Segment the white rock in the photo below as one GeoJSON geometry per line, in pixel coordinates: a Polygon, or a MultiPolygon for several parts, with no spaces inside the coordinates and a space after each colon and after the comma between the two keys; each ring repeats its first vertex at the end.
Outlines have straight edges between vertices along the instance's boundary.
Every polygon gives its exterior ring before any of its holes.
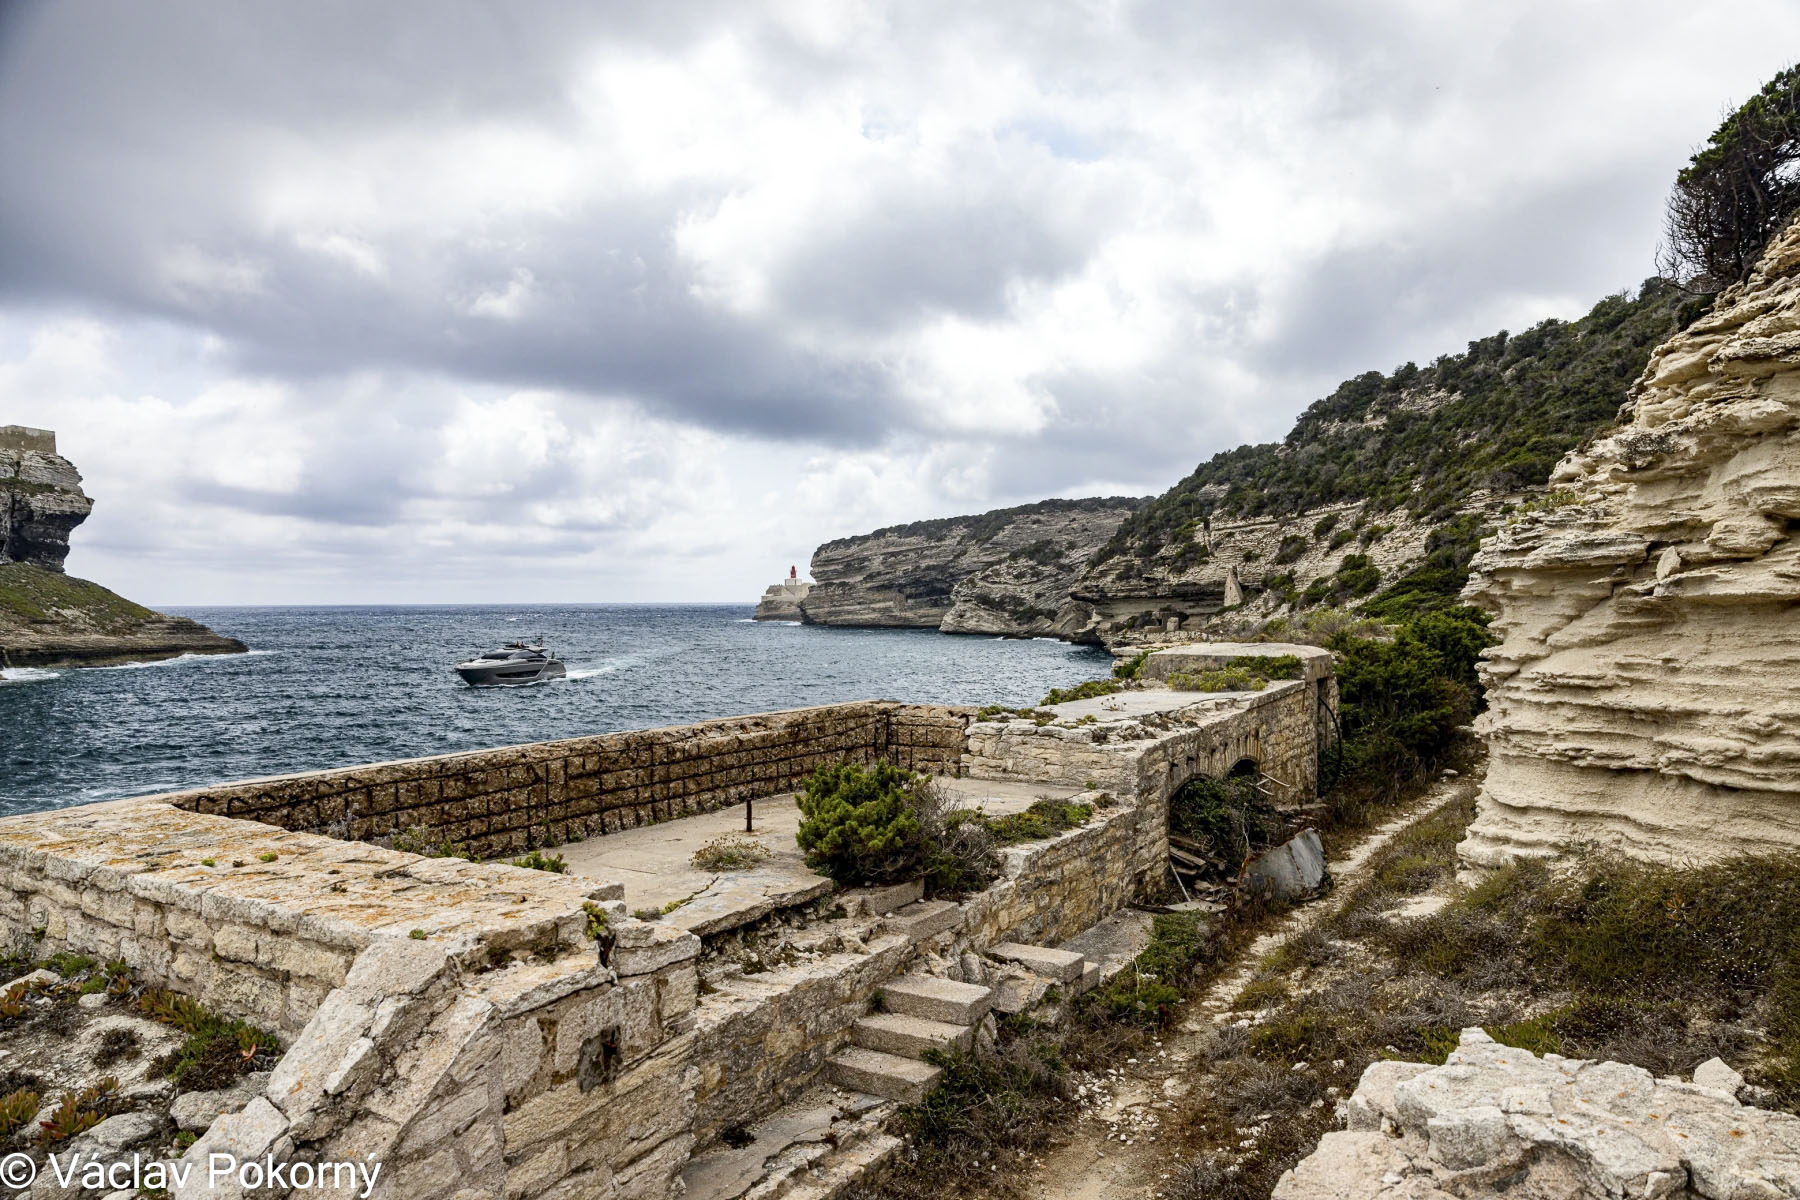
{"type": "MultiPolygon", "coordinates": [[[[1436,1197],[1452,1192],[1469,1200],[1497,1197],[1585,1196],[1648,1200],[1691,1194],[1713,1200],[1800,1198],[1800,1117],[1744,1107],[1720,1091],[1675,1080],[1655,1080],[1646,1071],[1623,1064],[1537,1057],[1468,1030],[1445,1066],[1382,1062],[1371,1066],[1344,1109],[1351,1129],[1324,1137],[1317,1150],[1280,1181],[1274,1200],[1363,1200],[1436,1197]]],[[[1718,1070],[1695,1072],[1724,1080],[1718,1070]]]]}
{"type": "Polygon", "coordinates": [[[1742,1075],[1718,1058],[1714,1057],[1696,1067],[1693,1072],[1692,1079],[1695,1084],[1723,1092],[1735,1098],[1745,1081],[1742,1075]]]}

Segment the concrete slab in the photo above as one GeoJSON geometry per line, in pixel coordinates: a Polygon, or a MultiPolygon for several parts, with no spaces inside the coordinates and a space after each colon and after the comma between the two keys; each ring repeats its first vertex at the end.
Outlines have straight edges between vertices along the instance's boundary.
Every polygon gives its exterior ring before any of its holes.
{"type": "Polygon", "coordinates": [[[1061,717],[1077,719],[1091,714],[1102,721],[1165,713],[1192,707],[1203,710],[1216,708],[1222,711],[1235,708],[1245,693],[1204,693],[1174,690],[1157,686],[1120,692],[1111,695],[1067,702],[1047,708],[1061,717]]]}
{"type": "Polygon", "coordinates": [[[1017,964],[1035,973],[1066,985],[1080,976],[1086,965],[1084,958],[1080,953],[1044,947],[1008,942],[992,946],[987,953],[992,957],[1017,964]]]}
{"type": "Polygon", "coordinates": [[[1149,945],[1154,919],[1152,914],[1134,909],[1123,909],[1061,944],[1058,948],[1080,954],[1101,967],[1101,978],[1109,978],[1131,961],[1149,945]]]}
{"type": "Polygon", "coordinates": [[[627,909],[634,912],[680,904],[661,919],[700,935],[748,923],[776,909],[804,903],[832,891],[832,883],[806,866],[794,838],[801,818],[791,794],[754,801],[754,834],[744,835],[744,806],[738,805],[704,814],[588,839],[559,848],[571,874],[622,882],[627,909]],[[694,865],[692,856],[705,844],[723,836],[748,836],[769,850],[770,857],[754,867],[710,872],[694,865]]]}
{"type": "MultiPolygon", "coordinates": [[[[808,868],[794,838],[802,818],[792,793],[753,801],[754,833],[747,835],[770,851],[770,858],[751,868],[712,872],[693,865],[693,853],[715,838],[744,835],[744,805],[736,805],[710,813],[590,838],[558,848],[572,875],[621,883],[628,911],[673,909],[661,919],[701,936],[746,924],[776,910],[809,902],[832,891],[832,882],[808,868]]],[[[938,780],[956,807],[980,808],[992,816],[1022,811],[1041,798],[1064,799],[1080,791],[1074,787],[1022,782],[945,778],[938,780]]]]}

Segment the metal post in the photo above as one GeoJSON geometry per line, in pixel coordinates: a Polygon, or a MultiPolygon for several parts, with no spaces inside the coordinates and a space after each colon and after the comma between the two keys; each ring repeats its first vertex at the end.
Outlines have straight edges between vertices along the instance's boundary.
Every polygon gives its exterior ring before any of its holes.
{"type": "Polygon", "coordinates": [[[753,816],[753,799],[746,797],[746,804],[745,831],[748,834],[753,832],[752,820],[753,816]]]}

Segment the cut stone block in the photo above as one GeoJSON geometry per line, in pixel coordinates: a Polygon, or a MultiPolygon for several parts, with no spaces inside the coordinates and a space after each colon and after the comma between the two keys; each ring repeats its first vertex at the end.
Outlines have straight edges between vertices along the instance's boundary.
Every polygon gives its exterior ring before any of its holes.
{"type": "Polygon", "coordinates": [[[974,1027],[893,1013],[873,1013],[856,1021],[851,1029],[856,1046],[895,1055],[918,1058],[927,1050],[947,1051],[952,1050],[967,1051],[973,1043],[974,1027]]]}
{"type": "Polygon", "coordinates": [[[1010,1015],[1022,1014],[1029,1011],[1042,1002],[1051,986],[1051,981],[1030,973],[1008,976],[1000,981],[993,990],[991,1006],[995,1011],[1010,1015]]]}
{"type": "Polygon", "coordinates": [[[852,898],[860,900],[864,912],[871,915],[886,915],[899,909],[913,904],[923,899],[923,881],[917,880],[885,887],[874,887],[858,889],[850,894],[852,898]]]}
{"type": "Polygon", "coordinates": [[[992,991],[988,988],[929,976],[907,975],[883,984],[880,995],[888,1012],[956,1025],[976,1025],[991,1007],[992,991]]]}
{"type": "Polygon", "coordinates": [[[917,902],[898,909],[885,919],[884,926],[887,932],[905,936],[916,942],[956,927],[960,923],[962,915],[960,908],[952,902],[939,900],[917,902]]]}
{"type": "Polygon", "coordinates": [[[1072,998],[1081,996],[1091,990],[1101,982],[1102,968],[1099,963],[1085,962],[1083,971],[1080,977],[1069,985],[1069,994],[1072,998]]]}
{"type": "Polygon", "coordinates": [[[828,1060],[828,1077],[838,1086],[879,1095],[905,1103],[917,1103],[927,1094],[941,1074],[941,1069],[913,1059],[857,1047],[847,1047],[828,1060]]]}
{"type": "Polygon", "coordinates": [[[1034,973],[1064,984],[1070,983],[1080,977],[1086,965],[1083,955],[1074,952],[1007,942],[994,946],[988,953],[994,958],[1019,964],[1034,973]]]}

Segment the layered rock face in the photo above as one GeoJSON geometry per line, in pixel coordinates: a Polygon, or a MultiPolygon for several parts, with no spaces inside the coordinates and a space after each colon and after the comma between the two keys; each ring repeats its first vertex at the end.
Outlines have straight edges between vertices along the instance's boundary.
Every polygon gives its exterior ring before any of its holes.
{"type": "Polygon", "coordinates": [[[1477,817],[1460,855],[1476,871],[1590,842],[1656,861],[1684,862],[1800,848],[1800,622],[1800,545],[1792,535],[1800,518],[1800,227],[1791,227],[1771,246],[1750,278],[1721,295],[1713,311],[1658,348],[1630,396],[1628,425],[1559,465],[1544,506],[1489,541],[1475,560],[1466,598],[1493,611],[1500,641],[1483,670],[1490,707],[1477,726],[1489,741],[1490,763],[1477,817]]]}
{"type": "MultiPolygon", "coordinates": [[[[1184,545],[1165,545],[1152,558],[1115,557],[1086,570],[1074,583],[1071,597],[1080,612],[1077,633],[1110,643],[1183,631],[1214,637],[1229,631],[1209,627],[1209,619],[1229,612],[1248,624],[1281,612],[1311,587],[1320,603],[1346,603],[1398,579],[1422,559],[1435,524],[1410,518],[1404,509],[1362,519],[1362,504],[1337,504],[1282,518],[1219,518],[1184,545]],[[1363,560],[1373,570],[1361,592],[1333,587],[1341,572],[1363,560]]],[[[1498,505],[1502,499],[1482,492],[1469,510],[1482,513],[1498,505]]]]}
{"type": "Polygon", "coordinates": [[[247,648],[239,641],[220,636],[188,618],[168,616],[133,603],[95,584],[69,576],[63,571],[71,532],[93,509],[74,466],[56,453],[54,433],[17,426],[0,427],[0,667],[95,665],[166,658],[188,653],[241,653],[247,648]]]}
{"type": "Polygon", "coordinates": [[[88,516],[93,505],[81,489],[81,478],[72,463],[58,455],[53,433],[19,426],[0,426],[0,563],[27,562],[53,571],[61,571],[68,552],[70,532],[88,516]]]}
{"type": "Polygon", "coordinates": [[[1384,1060],[1371,1065],[1342,1111],[1348,1129],[1325,1135],[1314,1153],[1280,1178],[1272,1200],[1441,1200],[1507,1196],[1525,1200],[1560,1200],[1567,1197],[1734,1199],[1800,1197],[1800,1117],[1742,1106],[1730,1089],[1736,1074],[1716,1060],[1695,1072],[1696,1083],[1654,1078],[1647,1070],[1622,1064],[1544,1057],[1495,1043],[1479,1028],[1466,1029],[1445,1066],[1384,1060]]]}
{"type": "Polygon", "coordinates": [[[1056,500],[974,516],[919,522],[827,543],[817,549],[810,564],[814,582],[801,607],[806,621],[816,624],[940,628],[950,632],[978,632],[1017,636],[1055,634],[1073,579],[1124,519],[1143,502],[1127,497],[1089,500],[1056,500]]]}

